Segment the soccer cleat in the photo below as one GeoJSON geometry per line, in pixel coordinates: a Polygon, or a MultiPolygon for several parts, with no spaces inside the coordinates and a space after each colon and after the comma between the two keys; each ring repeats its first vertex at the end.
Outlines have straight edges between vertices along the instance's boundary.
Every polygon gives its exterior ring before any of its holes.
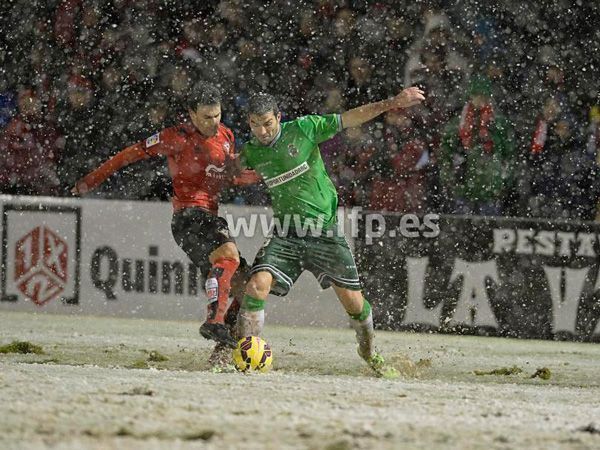
{"type": "Polygon", "coordinates": [[[210,323],[206,322],[201,325],[199,330],[200,334],[206,339],[213,340],[226,346],[233,349],[237,348],[237,341],[232,337],[227,328],[224,324],[216,323],[210,323]]]}
{"type": "Polygon", "coordinates": [[[399,374],[398,370],[391,366],[386,364],[385,359],[381,354],[376,352],[369,356],[363,355],[360,351],[359,347],[358,352],[359,356],[365,360],[369,366],[375,373],[378,377],[388,379],[393,379],[398,378],[399,374]]]}

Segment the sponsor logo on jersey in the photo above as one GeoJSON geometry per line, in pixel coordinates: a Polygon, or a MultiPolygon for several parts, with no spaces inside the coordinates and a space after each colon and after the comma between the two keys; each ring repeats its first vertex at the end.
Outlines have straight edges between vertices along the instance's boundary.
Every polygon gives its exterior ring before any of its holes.
{"type": "Polygon", "coordinates": [[[157,133],[147,138],[145,142],[146,146],[146,148],[149,148],[155,145],[160,143],[160,133],[157,133]]]}
{"type": "Polygon", "coordinates": [[[286,172],[275,177],[270,178],[265,180],[265,182],[270,189],[285,183],[295,178],[308,171],[310,167],[306,161],[298,166],[286,172]]]}
{"type": "Polygon", "coordinates": [[[289,144],[288,145],[288,152],[290,156],[295,157],[299,154],[299,149],[291,143],[289,144]]]}
{"type": "Polygon", "coordinates": [[[210,164],[206,166],[205,171],[206,176],[208,177],[220,179],[226,179],[226,175],[222,172],[224,172],[226,168],[225,166],[218,167],[212,164],[210,164]]]}

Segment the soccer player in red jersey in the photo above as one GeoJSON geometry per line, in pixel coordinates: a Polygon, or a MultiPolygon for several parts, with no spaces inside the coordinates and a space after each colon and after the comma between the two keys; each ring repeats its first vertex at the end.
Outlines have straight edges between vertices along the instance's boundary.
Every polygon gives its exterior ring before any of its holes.
{"type": "Polygon", "coordinates": [[[234,142],[233,133],[221,123],[221,105],[220,94],[216,87],[205,83],[200,83],[193,87],[187,100],[190,121],[164,130],[122,150],[76,183],[72,190],[73,194],[84,194],[95,188],[120,168],[137,161],[160,155],[166,156],[174,190],[173,205],[172,233],[176,242],[200,270],[205,282],[206,293],[208,298],[207,319],[200,328],[200,334],[207,339],[212,339],[223,345],[235,348],[237,343],[225,325],[226,315],[228,323],[235,320],[239,303],[235,299],[228,311],[228,306],[232,283],[241,294],[247,271],[246,261],[240,257],[235,241],[230,235],[226,220],[218,215],[218,199],[220,191],[231,184],[249,184],[258,182],[259,178],[253,171],[247,171],[233,178],[234,142]]]}

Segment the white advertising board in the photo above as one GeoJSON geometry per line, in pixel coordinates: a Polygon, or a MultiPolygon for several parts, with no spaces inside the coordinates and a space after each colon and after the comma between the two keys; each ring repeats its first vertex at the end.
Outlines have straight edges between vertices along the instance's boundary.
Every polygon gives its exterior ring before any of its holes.
{"type": "MultiPolygon", "coordinates": [[[[126,201],[0,196],[2,209],[1,234],[0,310],[30,311],[44,313],[76,314],[185,320],[203,320],[206,300],[197,270],[175,243],[171,234],[171,204],[161,202],[132,202],[126,201]]],[[[304,273],[285,298],[270,296],[267,305],[267,323],[274,324],[304,326],[347,326],[347,317],[331,289],[322,291],[311,273],[304,273]]],[[[259,226],[255,235],[235,237],[241,252],[250,264],[265,239],[259,226]]],[[[220,213],[235,218],[268,213],[266,209],[227,205],[220,213]]]]}

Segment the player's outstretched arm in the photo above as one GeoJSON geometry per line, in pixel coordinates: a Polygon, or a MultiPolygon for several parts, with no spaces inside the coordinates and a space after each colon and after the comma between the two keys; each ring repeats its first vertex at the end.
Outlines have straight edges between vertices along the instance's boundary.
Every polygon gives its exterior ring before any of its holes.
{"type": "Polygon", "coordinates": [[[78,181],[70,191],[76,195],[82,195],[93,190],[114,173],[120,169],[132,163],[149,157],[150,155],[144,150],[143,145],[139,143],[126,148],[115,155],[105,162],[99,167],[78,181]]]}
{"type": "Polygon", "coordinates": [[[394,97],[390,99],[363,105],[345,112],[341,116],[343,128],[357,127],[392,109],[406,108],[420,104],[425,99],[424,95],[424,91],[416,87],[411,87],[404,90],[394,97]]]}

